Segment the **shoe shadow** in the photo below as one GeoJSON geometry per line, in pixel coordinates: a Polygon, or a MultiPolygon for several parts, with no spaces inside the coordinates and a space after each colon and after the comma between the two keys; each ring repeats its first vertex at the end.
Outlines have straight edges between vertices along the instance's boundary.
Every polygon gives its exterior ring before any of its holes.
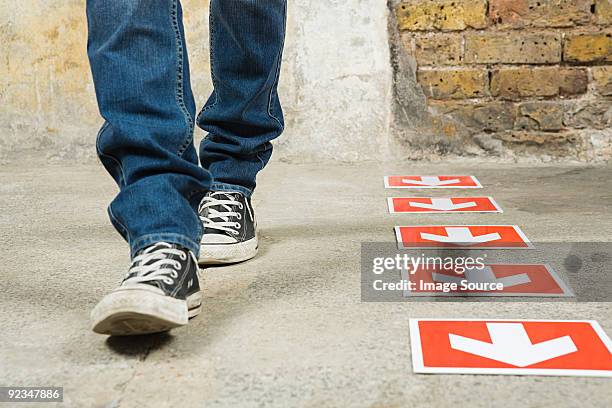
{"type": "Polygon", "coordinates": [[[106,346],[118,354],[126,356],[139,356],[142,360],[150,353],[154,351],[165,347],[172,343],[175,338],[167,332],[161,332],[163,333],[158,333],[142,335],[126,336],[111,336],[106,339],[106,346]]]}

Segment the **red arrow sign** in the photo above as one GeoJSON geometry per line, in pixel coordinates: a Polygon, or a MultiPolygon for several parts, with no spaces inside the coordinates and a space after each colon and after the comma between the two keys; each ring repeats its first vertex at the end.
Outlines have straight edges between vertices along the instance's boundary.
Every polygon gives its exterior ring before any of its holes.
{"type": "Polygon", "coordinates": [[[418,268],[413,272],[403,271],[403,279],[413,282],[413,290],[404,291],[404,296],[454,296],[458,295],[473,296],[529,296],[552,297],[570,297],[574,294],[549,265],[529,264],[522,265],[504,264],[490,264],[483,267],[469,266],[462,270],[445,270],[440,264],[426,267],[422,266],[418,268]],[[490,289],[497,284],[497,289],[490,289]]]}
{"type": "Polygon", "coordinates": [[[478,180],[473,176],[385,176],[385,187],[388,188],[450,188],[482,188],[482,186],[478,180]]]}
{"type": "Polygon", "coordinates": [[[494,200],[490,197],[452,197],[440,198],[418,197],[403,197],[399,198],[388,198],[388,205],[390,213],[447,213],[470,212],[494,212],[499,213],[503,212],[494,200]]]}
{"type": "Polygon", "coordinates": [[[513,248],[511,249],[531,248],[531,244],[525,235],[517,226],[509,225],[486,225],[476,226],[454,225],[446,226],[405,226],[395,227],[395,231],[399,249],[405,249],[417,247],[422,248],[435,248],[444,247],[452,249],[479,248],[500,249],[513,248]]]}
{"type": "Polygon", "coordinates": [[[510,374],[515,375],[547,375],[612,376],[612,342],[596,321],[513,320],[494,320],[410,319],[410,331],[413,366],[415,372],[424,373],[510,374]]]}

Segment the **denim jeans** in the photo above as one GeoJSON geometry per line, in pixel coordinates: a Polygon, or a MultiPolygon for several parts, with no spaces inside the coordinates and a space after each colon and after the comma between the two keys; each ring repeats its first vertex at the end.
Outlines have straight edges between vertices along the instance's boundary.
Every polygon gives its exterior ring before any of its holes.
{"type": "Polygon", "coordinates": [[[120,192],[107,208],[112,224],[129,243],[132,254],[153,243],[163,241],[180,244],[198,254],[201,228],[196,211],[199,202],[207,190],[239,191],[249,196],[255,187],[256,174],[267,164],[272,152],[271,140],[280,135],[284,125],[277,89],[285,32],[286,0],[210,0],[210,41],[211,69],[214,91],[198,115],[190,84],[189,66],[180,4],[178,0],[87,0],[88,52],[100,112],[105,121],[97,137],[96,149],[102,163],[118,184],[120,192]],[[195,123],[208,133],[200,146],[200,164],[193,141],[195,123]]]}

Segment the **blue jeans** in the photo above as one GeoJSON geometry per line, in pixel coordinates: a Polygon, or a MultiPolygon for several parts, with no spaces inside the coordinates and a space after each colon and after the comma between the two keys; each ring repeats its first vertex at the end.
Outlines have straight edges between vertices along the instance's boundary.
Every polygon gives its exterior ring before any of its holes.
{"type": "Polygon", "coordinates": [[[210,0],[210,41],[211,67],[214,91],[198,115],[190,84],[189,65],[179,0],[87,0],[88,51],[99,109],[105,122],[98,135],[96,145],[99,159],[118,184],[120,191],[107,209],[112,223],[129,244],[132,254],[153,243],[163,241],[180,244],[198,254],[201,226],[196,211],[199,202],[207,190],[231,190],[250,195],[255,187],[256,175],[270,159],[272,148],[270,141],[281,134],[284,124],[277,89],[285,32],[286,0],[210,0]],[[200,146],[200,164],[193,141],[195,123],[208,133],[200,146]]]}

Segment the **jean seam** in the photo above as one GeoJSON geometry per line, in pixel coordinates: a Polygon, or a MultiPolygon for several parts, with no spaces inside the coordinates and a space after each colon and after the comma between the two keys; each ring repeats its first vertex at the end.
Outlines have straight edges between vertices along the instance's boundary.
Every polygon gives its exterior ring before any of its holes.
{"type": "Polygon", "coordinates": [[[112,204],[108,206],[108,212],[114,224],[118,225],[122,228],[128,242],[129,244],[131,241],[129,231],[123,223],[115,216],[113,211],[112,210],[112,204]]]}
{"type": "MultiPolygon", "coordinates": [[[[266,150],[262,151],[258,151],[256,154],[257,159],[258,159],[261,165],[261,168],[258,170],[260,171],[264,169],[266,165],[266,162],[261,158],[261,154],[264,152],[266,152],[266,150]]],[[[265,145],[271,149],[272,147],[272,143],[267,141],[265,145]]]]}
{"type": "Polygon", "coordinates": [[[179,108],[183,114],[187,128],[183,143],[178,150],[177,153],[181,157],[193,139],[193,134],[194,122],[184,102],[184,87],[183,83],[184,57],[183,53],[184,45],[184,41],[181,35],[178,19],[178,0],[172,0],[171,5],[170,17],[172,27],[175,34],[175,42],[177,59],[176,64],[176,81],[175,98],[179,108]]]}
{"type": "Polygon", "coordinates": [[[256,155],[256,156],[259,161],[261,165],[261,169],[260,167],[259,171],[263,170],[264,166],[265,168],[265,164],[264,160],[260,157],[261,152],[257,152],[256,155]]]}
{"type": "Polygon", "coordinates": [[[252,191],[249,189],[245,187],[239,185],[217,182],[216,182],[211,185],[211,191],[237,191],[242,193],[248,196],[252,195],[252,191]]]}
{"type": "Polygon", "coordinates": [[[193,246],[197,254],[195,248],[199,248],[199,243],[195,241],[183,234],[177,233],[149,233],[141,236],[129,242],[130,248],[134,253],[139,250],[142,245],[149,245],[148,240],[152,244],[156,242],[167,241],[172,241],[177,240],[180,245],[185,245],[193,246]]]}
{"type": "Polygon", "coordinates": [[[107,154],[103,152],[100,146],[100,140],[103,133],[109,128],[110,124],[108,121],[105,121],[103,125],[99,131],[96,137],[96,149],[98,156],[107,158],[115,162],[119,168],[120,174],[120,179],[118,184],[121,186],[125,185],[125,173],[123,167],[121,163],[118,159],[111,155],[107,154]]]}
{"type": "MultiPolygon", "coordinates": [[[[209,7],[209,29],[210,37],[209,41],[210,47],[210,68],[211,78],[213,86],[213,91],[215,98],[214,102],[210,105],[202,108],[197,116],[196,121],[199,124],[203,113],[213,108],[219,101],[218,93],[214,91],[217,87],[217,79],[214,68],[216,59],[213,44],[216,37],[216,32],[215,28],[214,19],[212,15],[212,3],[209,7]]],[[[211,0],[211,4],[214,0],[211,0]]]]}
{"type": "MultiPolygon", "coordinates": [[[[278,51],[276,63],[277,63],[276,70],[275,79],[273,85],[270,90],[268,98],[268,115],[272,118],[277,121],[280,127],[281,131],[284,129],[284,125],[281,122],[281,120],[272,114],[272,97],[274,90],[279,82],[280,76],[280,71],[285,40],[285,36],[283,34],[283,37],[279,51],[278,51]]],[[[282,29],[284,34],[286,29],[287,2],[284,2],[283,13],[283,25],[282,29]]]]}

